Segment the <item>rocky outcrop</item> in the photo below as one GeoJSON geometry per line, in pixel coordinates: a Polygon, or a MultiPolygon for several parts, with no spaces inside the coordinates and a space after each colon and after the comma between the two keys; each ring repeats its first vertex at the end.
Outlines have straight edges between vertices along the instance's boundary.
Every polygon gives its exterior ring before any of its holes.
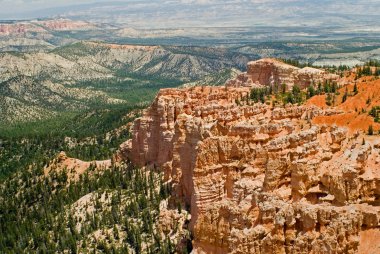
{"type": "Polygon", "coordinates": [[[338,75],[328,74],[326,71],[310,67],[300,68],[287,64],[275,59],[270,59],[262,59],[257,61],[249,62],[247,68],[247,72],[239,75],[236,79],[230,81],[226,84],[233,87],[242,86],[252,87],[257,86],[271,86],[275,89],[282,89],[281,87],[284,83],[287,89],[291,89],[295,84],[303,88],[307,87],[313,84],[323,83],[326,80],[334,81],[338,79],[338,75]]]}
{"type": "Polygon", "coordinates": [[[42,27],[38,27],[34,25],[27,22],[22,22],[18,23],[13,23],[9,24],[3,23],[5,24],[0,24],[0,36],[16,36],[23,35],[28,32],[44,33],[45,31],[42,27]]]}
{"type": "Polygon", "coordinates": [[[47,29],[55,31],[59,31],[82,30],[95,29],[96,27],[95,25],[84,21],[77,21],[66,19],[53,19],[51,20],[34,21],[35,24],[38,25],[45,27],[47,29]]]}
{"type": "Polygon", "coordinates": [[[313,106],[298,106],[274,107],[262,103],[255,104],[241,99],[249,94],[250,88],[242,86],[227,87],[195,87],[187,89],[162,89],[153,103],[133,125],[132,139],[123,145],[122,156],[131,159],[136,165],[162,169],[167,180],[172,182],[175,198],[182,199],[191,212],[190,228],[193,234],[194,253],[355,253],[362,250],[379,251],[371,248],[366,239],[372,239],[374,248],[379,245],[367,232],[379,233],[380,203],[380,142],[376,139],[360,135],[350,136],[345,128],[313,124],[313,117],[342,113],[333,109],[323,110],[313,106]]]}
{"type": "Polygon", "coordinates": [[[53,175],[59,175],[63,173],[66,175],[68,185],[72,182],[78,182],[83,174],[87,173],[91,176],[106,170],[110,168],[112,164],[111,160],[97,161],[93,161],[89,162],[80,160],[75,158],[71,158],[67,156],[65,152],[61,151],[44,169],[44,176],[53,175]],[[88,169],[92,169],[89,172],[88,169]]]}
{"type": "Polygon", "coordinates": [[[80,30],[91,29],[95,29],[96,27],[88,22],[80,21],[74,21],[66,19],[54,19],[56,20],[34,21],[27,21],[13,22],[0,24],[0,36],[17,36],[24,35],[27,33],[41,33],[46,34],[47,30],[58,31],[80,30]]]}

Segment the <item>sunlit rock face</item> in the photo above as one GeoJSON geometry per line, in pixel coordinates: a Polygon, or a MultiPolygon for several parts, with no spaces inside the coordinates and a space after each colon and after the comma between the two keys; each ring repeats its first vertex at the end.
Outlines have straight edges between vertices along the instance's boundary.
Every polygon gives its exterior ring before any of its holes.
{"type": "Polygon", "coordinates": [[[300,68],[287,64],[275,59],[266,58],[255,61],[249,62],[247,66],[247,72],[239,75],[236,80],[232,80],[226,84],[233,87],[242,86],[252,87],[259,86],[271,86],[275,89],[282,89],[281,85],[286,84],[286,89],[290,89],[295,85],[303,88],[320,83],[322,83],[326,80],[335,81],[339,78],[337,75],[327,73],[326,71],[310,67],[300,68]]]}
{"type": "MultiPolygon", "coordinates": [[[[163,170],[166,180],[172,180],[174,195],[184,201],[191,212],[191,228],[193,235],[194,253],[376,253],[379,247],[379,233],[380,199],[380,139],[348,134],[346,128],[329,125],[315,125],[312,121],[315,117],[342,113],[333,109],[323,110],[314,106],[297,106],[275,107],[246,100],[251,88],[247,86],[230,84],[224,87],[196,87],[185,89],[162,89],[153,103],[133,125],[132,138],[121,147],[121,158],[127,158],[139,166],[146,166],[163,170]]],[[[265,78],[248,67],[248,75],[255,79],[265,78]]]]}

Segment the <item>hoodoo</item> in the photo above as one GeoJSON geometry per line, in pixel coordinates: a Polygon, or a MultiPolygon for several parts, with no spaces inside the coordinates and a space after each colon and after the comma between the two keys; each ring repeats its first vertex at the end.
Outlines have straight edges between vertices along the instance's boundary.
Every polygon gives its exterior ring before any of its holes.
{"type": "Polygon", "coordinates": [[[380,213],[379,203],[380,189],[380,140],[369,137],[363,142],[364,134],[357,133],[349,134],[347,128],[314,123],[315,117],[339,116],[343,112],[334,108],[322,109],[312,105],[292,105],[280,106],[263,103],[254,103],[248,99],[252,88],[270,83],[285,83],[290,87],[297,83],[304,87],[312,82],[335,78],[325,72],[309,68],[301,69],[289,66],[275,60],[264,60],[248,63],[248,71],[223,87],[198,87],[179,89],[164,89],[160,91],[153,103],[133,125],[132,139],[123,145],[122,154],[137,165],[158,168],[164,172],[166,180],[172,181],[174,195],[185,203],[191,212],[190,229],[193,235],[194,253],[362,253],[366,250],[379,250],[379,241],[371,242],[369,238],[380,235],[379,225],[380,213]]]}
{"type": "Polygon", "coordinates": [[[378,26],[380,1],[357,1],[349,6],[346,1],[255,0],[229,1],[181,0],[100,1],[93,0],[60,1],[0,0],[0,121],[0,253],[199,254],[380,254],[380,30],[378,26]]]}

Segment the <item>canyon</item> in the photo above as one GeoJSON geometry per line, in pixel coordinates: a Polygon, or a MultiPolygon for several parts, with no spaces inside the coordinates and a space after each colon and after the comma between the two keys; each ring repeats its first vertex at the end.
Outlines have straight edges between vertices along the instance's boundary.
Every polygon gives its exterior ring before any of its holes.
{"type": "Polygon", "coordinates": [[[377,25],[380,3],[357,1],[347,5],[344,1],[238,1],[87,1],[48,1],[6,1],[2,3],[0,33],[0,253],[82,253],[231,254],[266,253],[283,254],[380,254],[380,30],[377,25]]]}
{"type": "MultiPolygon", "coordinates": [[[[367,116],[360,115],[347,105],[364,96],[365,90],[338,106],[320,107],[316,102],[322,95],[316,96],[303,104],[276,105],[270,101],[263,103],[253,103],[249,98],[252,88],[258,88],[277,83],[286,83],[289,90],[296,83],[303,88],[327,80],[346,84],[351,81],[316,69],[299,69],[270,58],[248,63],[247,72],[221,86],[200,86],[176,89],[161,89],[154,101],[132,125],[132,139],[121,145],[118,160],[131,160],[137,166],[163,171],[166,181],[171,183],[173,189],[172,200],[182,202],[191,215],[189,229],[192,234],[193,253],[380,253],[380,139],[376,136],[369,136],[362,130],[369,126],[350,126],[344,120],[348,113],[367,120],[378,130],[380,126],[367,116]]],[[[367,108],[379,102],[374,99],[367,108]]],[[[375,80],[373,86],[379,87],[380,83],[375,80]]]]}
{"type": "MultiPolygon", "coordinates": [[[[181,47],[144,46],[83,41],[65,46],[60,47],[48,52],[30,52],[24,53],[8,52],[0,53],[0,116],[3,120],[0,126],[12,123],[38,121],[54,118],[63,112],[86,111],[94,109],[95,104],[108,108],[123,105],[130,105],[150,103],[160,87],[172,87],[191,82],[201,82],[205,77],[210,84],[223,84],[235,74],[232,70],[240,66],[247,58],[243,55],[235,55],[233,60],[224,50],[214,50],[207,48],[201,48],[196,54],[181,47]]],[[[64,27],[65,23],[60,22],[59,26],[64,27]]],[[[47,23],[52,25],[56,23],[47,23]]]]}

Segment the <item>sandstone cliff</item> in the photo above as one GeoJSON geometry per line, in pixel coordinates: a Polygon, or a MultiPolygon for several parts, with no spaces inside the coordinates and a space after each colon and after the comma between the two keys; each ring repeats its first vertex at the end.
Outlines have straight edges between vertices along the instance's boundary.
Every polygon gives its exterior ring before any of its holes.
{"type": "Polygon", "coordinates": [[[380,243],[379,237],[380,201],[380,139],[357,133],[350,135],[346,128],[313,123],[313,118],[341,114],[340,110],[328,109],[324,110],[312,105],[302,106],[273,107],[265,104],[236,103],[236,99],[244,98],[250,91],[250,87],[240,86],[220,87],[195,87],[187,89],[162,89],[153,103],[134,124],[132,139],[122,145],[122,155],[140,166],[159,168],[163,171],[167,180],[172,182],[175,196],[185,202],[191,213],[190,228],[193,234],[194,253],[379,253],[380,243]]]}
{"type": "Polygon", "coordinates": [[[307,67],[301,69],[297,67],[287,64],[275,59],[266,58],[255,61],[249,62],[247,68],[247,72],[239,75],[237,79],[232,80],[226,84],[229,86],[249,86],[247,87],[256,86],[281,86],[282,84],[286,84],[288,89],[292,88],[295,84],[302,88],[328,80],[334,81],[338,79],[338,75],[329,74],[323,70],[307,67]]]}

